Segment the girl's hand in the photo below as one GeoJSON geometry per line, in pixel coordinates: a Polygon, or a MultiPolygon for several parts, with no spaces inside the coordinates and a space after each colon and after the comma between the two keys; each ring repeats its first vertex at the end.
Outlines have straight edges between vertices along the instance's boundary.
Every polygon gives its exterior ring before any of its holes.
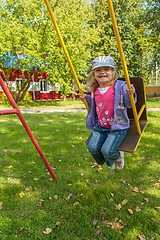
{"type": "Polygon", "coordinates": [[[83,97],[80,93],[79,95],[79,98],[82,100],[86,99],[88,95],[89,94],[84,94],[84,95],[83,97]]]}
{"type": "Polygon", "coordinates": [[[132,85],[128,88],[126,90],[128,94],[134,94],[135,93],[135,89],[133,84],[130,84],[132,85]]]}

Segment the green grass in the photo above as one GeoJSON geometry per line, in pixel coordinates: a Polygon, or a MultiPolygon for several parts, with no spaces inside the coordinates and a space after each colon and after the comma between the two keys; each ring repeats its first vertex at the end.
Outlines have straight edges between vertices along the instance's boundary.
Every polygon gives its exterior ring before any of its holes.
{"type": "MultiPolygon", "coordinates": [[[[81,100],[74,100],[76,101],[70,100],[63,101],[61,100],[58,100],[54,101],[39,101],[28,103],[18,103],[18,107],[21,109],[43,109],[41,110],[48,109],[56,109],[54,110],[61,109],[85,109],[85,106],[81,100]]],[[[0,105],[0,109],[2,110],[10,108],[13,108],[9,105],[11,104],[7,105],[2,103],[0,105]]]]}
{"type": "Polygon", "coordinates": [[[85,240],[91,239],[106,240],[119,240],[123,239],[128,240],[144,239],[148,240],[152,239],[156,240],[160,239],[160,143],[160,117],[159,112],[148,112],[149,120],[139,146],[135,154],[125,153],[125,168],[121,171],[110,171],[105,164],[102,170],[98,172],[98,166],[95,166],[93,159],[87,150],[85,142],[89,134],[85,126],[86,113],[40,114],[23,114],[26,120],[51,166],[59,182],[53,181],[30,139],[26,133],[19,120],[15,115],[10,115],[0,116],[0,130],[1,134],[0,141],[0,169],[1,173],[0,180],[0,214],[0,239],[5,240],[13,239],[28,240],[32,239],[85,240]],[[53,229],[51,233],[45,234],[47,228],[53,229]],[[123,199],[127,199],[127,203],[123,205],[123,199]],[[121,209],[118,210],[118,204],[121,204],[121,209]],[[129,213],[128,209],[132,210],[133,214],[129,213]]]}
{"type": "MultiPolygon", "coordinates": [[[[29,104],[23,103],[18,103],[19,108],[22,109],[42,109],[40,110],[49,109],[56,109],[54,110],[61,109],[85,109],[85,107],[84,103],[80,100],[74,100],[76,101],[70,100],[63,101],[61,100],[57,100],[55,101],[46,101],[42,102],[40,101],[28,103],[29,104]]],[[[147,101],[147,108],[151,108],[160,107],[160,98],[148,98],[147,101]]],[[[10,104],[8,105],[6,105],[2,103],[0,105],[0,110],[9,109],[11,109],[12,108],[10,104]]]]}
{"type": "Polygon", "coordinates": [[[158,98],[148,98],[147,101],[147,108],[154,108],[159,107],[160,109],[160,97],[158,98]]]}

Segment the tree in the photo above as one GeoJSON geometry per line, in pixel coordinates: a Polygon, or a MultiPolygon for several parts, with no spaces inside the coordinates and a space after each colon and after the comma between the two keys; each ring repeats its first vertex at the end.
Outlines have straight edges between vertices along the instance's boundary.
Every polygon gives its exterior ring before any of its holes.
{"type": "Polygon", "coordinates": [[[142,23],[140,30],[138,31],[142,33],[142,39],[140,39],[140,44],[142,49],[143,55],[143,75],[145,76],[147,84],[155,84],[156,72],[158,67],[160,70],[160,23],[159,19],[160,11],[160,7],[159,0],[153,0],[155,1],[148,0],[142,2],[142,8],[144,12],[144,17],[142,20],[143,25],[142,23]]]}
{"type": "MultiPolygon", "coordinates": [[[[128,1],[122,0],[114,0],[113,3],[114,10],[119,32],[126,61],[130,77],[132,76],[140,75],[141,71],[141,58],[142,54],[140,50],[140,46],[138,40],[139,36],[138,35],[138,30],[139,26],[138,22],[140,17],[141,9],[141,5],[140,7],[139,1],[129,0],[128,1]]],[[[108,9],[107,2],[104,0],[94,0],[92,4],[95,14],[94,20],[91,23],[92,25],[99,26],[99,30],[98,34],[99,40],[94,46],[93,53],[97,52],[98,55],[109,55],[113,56],[116,62],[119,75],[123,76],[123,73],[119,54],[117,45],[112,26],[112,24],[108,9]]]]}
{"type": "MultiPolygon", "coordinates": [[[[12,66],[20,70],[23,81],[22,87],[16,97],[16,101],[20,101],[26,93],[30,85],[32,77],[39,72],[45,71],[48,76],[49,81],[53,84],[57,81],[59,85],[63,85],[63,91],[65,95],[72,91],[72,86],[69,85],[73,80],[72,74],[66,59],[52,23],[49,14],[43,1],[31,0],[30,1],[24,0],[11,0],[5,1],[1,0],[0,13],[0,25],[1,29],[0,38],[0,50],[1,56],[0,64],[4,75],[3,64],[6,59],[10,59],[9,53],[15,56],[12,66]],[[29,76],[27,80],[25,78],[25,72],[26,70],[29,76]],[[20,55],[22,55],[23,59],[20,59],[20,55]]],[[[76,71],[80,79],[81,79],[90,58],[90,49],[88,48],[95,33],[87,24],[92,17],[92,12],[90,7],[85,0],[61,0],[57,1],[52,1],[51,5],[65,43],[76,71]]]]}

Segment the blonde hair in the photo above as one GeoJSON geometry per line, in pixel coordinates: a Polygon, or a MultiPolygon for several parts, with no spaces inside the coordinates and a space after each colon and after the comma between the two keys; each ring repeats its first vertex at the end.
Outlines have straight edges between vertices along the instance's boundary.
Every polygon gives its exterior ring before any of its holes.
{"type": "MultiPolygon", "coordinates": [[[[95,78],[94,73],[94,71],[91,71],[88,75],[88,86],[91,92],[93,92],[98,86],[99,88],[99,84],[98,82],[95,78]]],[[[110,83],[111,86],[113,86],[115,82],[118,78],[119,77],[117,72],[114,68],[113,71],[114,75],[112,81],[110,83]]]]}

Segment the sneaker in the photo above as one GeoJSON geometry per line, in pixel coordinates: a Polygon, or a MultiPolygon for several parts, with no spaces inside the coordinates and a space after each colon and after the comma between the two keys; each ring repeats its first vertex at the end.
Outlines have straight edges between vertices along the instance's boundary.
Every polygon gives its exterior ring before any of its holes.
{"type": "Polygon", "coordinates": [[[116,170],[120,170],[124,168],[124,152],[120,151],[120,156],[119,157],[115,162],[115,168],[116,170]]]}
{"type": "Polygon", "coordinates": [[[114,162],[112,166],[107,166],[110,168],[108,169],[115,170],[116,170],[116,166],[114,162]]]}

